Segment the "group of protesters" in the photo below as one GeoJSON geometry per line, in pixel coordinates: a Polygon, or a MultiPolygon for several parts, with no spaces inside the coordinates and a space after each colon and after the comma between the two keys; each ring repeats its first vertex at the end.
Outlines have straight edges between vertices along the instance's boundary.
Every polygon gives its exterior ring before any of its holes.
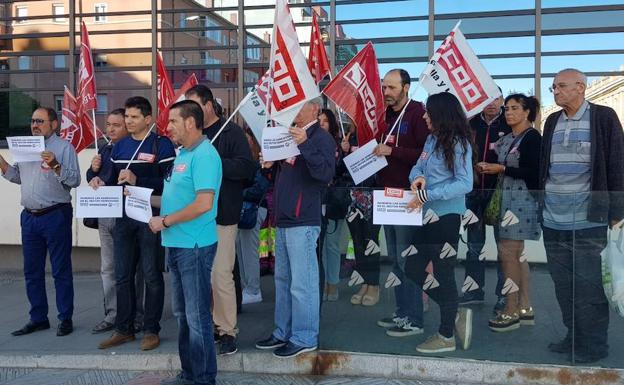
{"type": "MultiPolygon", "coordinates": [[[[337,301],[343,229],[347,226],[354,246],[355,268],[363,283],[349,299],[352,305],[372,307],[380,301],[381,249],[379,239],[381,226],[373,223],[373,190],[387,188],[411,190],[415,196],[406,209],[422,212],[423,226],[384,225],[385,243],[393,262],[395,311],[376,322],[392,338],[424,333],[423,311],[429,298],[440,306],[439,329],[415,348],[420,353],[433,354],[471,347],[474,304],[484,303],[486,225],[493,225],[499,263],[495,307],[487,327],[496,332],[509,332],[535,323],[535,311],[531,303],[525,241],[535,241],[543,236],[547,259],[567,336],[547,346],[552,352],[572,354],[577,363],[591,363],[606,357],[609,305],[602,288],[600,251],[607,243],[607,229],[624,219],[624,133],[614,110],[585,101],[586,75],[573,68],[558,72],[551,89],[561,110],[548,117],[542,133],[535,125],[540,110],[537,98],[517,93],[495,99],[479,114],[468,120],[459,100],[449,92],[430,95],[424,104],[409,98],[410,76],[404,69],[393,69],[384,76],[382,85],[388,130],[382,133],[373,154],[386,157],[388,165],[361,183],[354,184],[343,159],[358,149],[357,130],[343,131],[333,110],[321,109],[322,99],[307,100],[288,129],[301,154],[278,162],[264,161],[254,134],[223,118],[222,109],[208,87],[200,84],[186,91],[186,99],[171,106],[166,137],[151,132],[152,108],[147,98],[132,97],[106,117],[106,132],[111,143],[100,148],[86,174],[90,186],[135,186],[153,189],[151,221],[143,223],[127,217],[98,219],[105,312],[103,320],[93,328],[93,333],[113,332],[98,345],[101,350],[133,341],[142,330],[141,350],[158,348],[165,287],[162,271],[170,271],[172,307],[179,329],[180,374],[164,384],[214,384],[217,354],[234,354],[237,350],[237,296],[233,272],[237,260],[243,286],[243,304],[261,301],[258,249],[260,225],[267,220],[274,224],[275,329],[255,344],[258,349],[271,349],[276,357],[287,358],[318,349],[320,301],[337,301]],[[459,296],[455,276],[462,225],[468,247],[463,295],[459,296]]],[[[18,336],[50,328],[44,273],[46,254],[50,255],[58,313],[58,337],[73,332],[72,225],[71,190],[82,182],[76,154],[71,145],[55,134],[59,122],[53,108],[38,107],[32,114],[31,133],[46,138],[41,161],[9,164],[0,156],[0,168],[5,179],[21,185],[21,221],[26,289],[30,307],[30,322],[12,334],[18,336]]]]}

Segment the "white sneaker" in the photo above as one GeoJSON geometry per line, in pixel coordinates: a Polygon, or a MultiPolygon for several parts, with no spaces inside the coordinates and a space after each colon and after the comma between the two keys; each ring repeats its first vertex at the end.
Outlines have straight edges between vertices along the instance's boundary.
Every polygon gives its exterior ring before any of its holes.
{"type": "Polygon", "coordinates": [[[244,304],[242,305],[262,302],[262,295],[260,291],[256,294],[251,294],[244,291],[243,290],[242,298],[242,302],[240,303],[244,304]]]}

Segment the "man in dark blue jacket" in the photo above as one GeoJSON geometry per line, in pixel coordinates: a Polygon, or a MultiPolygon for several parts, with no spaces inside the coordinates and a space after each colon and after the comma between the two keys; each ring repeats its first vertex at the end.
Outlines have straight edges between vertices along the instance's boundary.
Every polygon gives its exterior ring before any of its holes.
{"type": "Polygon", "coordinates": [[[321,220],[321,192],[334,177],[336,144],[331,135],[320,128],[317,119],[320,106],[316,99],[306,103],[294,120],[293,125],[289,131],[302,154],[279,162],[264,162],[263,167],[275,173],[274,210],[276,229],[275,288],[276,292],[275,317],[276,328],[268,338],[257,343],[256,347],[260,349],[279,348],[274,351],[275,356],[284,358],[293,357],[316,349],[318,344],[319,322],[319,271],[316,253],[317,240],[320,232],[321,220]]]}

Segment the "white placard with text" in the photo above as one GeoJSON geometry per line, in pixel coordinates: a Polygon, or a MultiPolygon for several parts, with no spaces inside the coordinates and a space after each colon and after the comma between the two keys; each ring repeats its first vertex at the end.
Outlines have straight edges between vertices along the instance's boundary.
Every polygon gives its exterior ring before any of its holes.
{"type": "Polygon", "coordinates": [[[385,190],[375,190],[373,196],[373,223],[377,225],[395,225],[422,226],[422,210],[414,210],[410,212],[407,211],[407,205],[415,196],[414,192],[407,190],[386,188],[385,190]]]}
{"type": "Polygon", "coordinates": [[[373,151],[378,144],[376,140],[373,139],[344,158],[344,162],[355,184],[359,184],[388,165],[385,156],[377,156],[373,154],[373,151]]]}
{"type": "Polygon", "coordinates": [[[94,189],[89,186],[81,186],[76,189],[76,212],[75,216],[78,218],[117,218],[122,217],[122,197],[123,187],[119,186],[104,186],[94,189]]]}

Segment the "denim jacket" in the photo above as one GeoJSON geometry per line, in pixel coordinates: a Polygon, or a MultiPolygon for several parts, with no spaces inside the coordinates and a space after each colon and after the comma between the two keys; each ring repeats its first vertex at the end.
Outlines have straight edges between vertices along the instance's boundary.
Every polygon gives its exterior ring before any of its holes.
{"type": "Polygon", "coordinates": [[[465,202],[465,195],[471,191],[473,186],[472,148],[469,144],[465,153],[460,143],[455,144],[454,174],[446,165],[443,153],[438,150],[434,150],[437,140],[434,135],[429,135],[425,143],[422,154],[416,164],[412,169],[409,176],[410,183],[418,177],[424,177],[426,182],[425,190],[427,198],[422,211],[426,213],[430,208],[439,217],[448,214],[458,214],[463,215],[466,209],[465,202]]]}

